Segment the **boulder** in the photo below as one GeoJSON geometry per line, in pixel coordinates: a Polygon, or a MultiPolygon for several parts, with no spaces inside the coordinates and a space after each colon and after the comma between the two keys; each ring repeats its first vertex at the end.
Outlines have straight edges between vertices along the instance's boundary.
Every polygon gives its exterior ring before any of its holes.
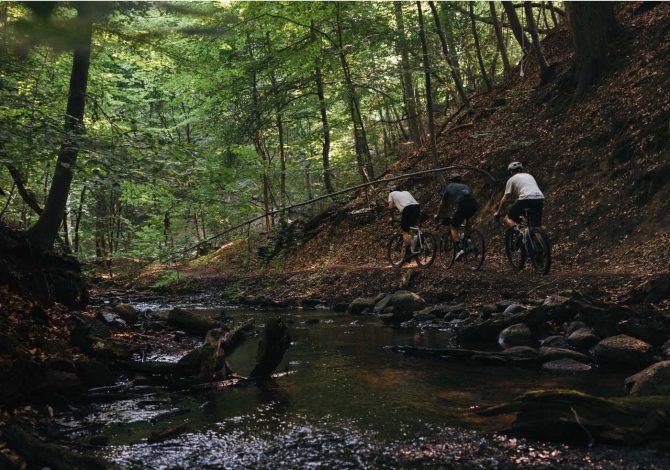
{"type": "Polygon", "coordinates": [[[565,348],[569,347],[569,342],[564,336],[554,335],[546,338],[540,341],[541,345],[545,347],[565,348]]]}
{"type": "Polygon", "coordinates": [[[649,396],[670,395],[670,361],[665,361],[659,362],[626,379],[625,383],[631,395],[640,396],[649,396]]]}
{"type": "Polygon", "coordinates": [[[655,346],[661,346],[667,337],[665,333],[665,326],[663,321],[657,317],[646,318],[641,316],[636,316],[619,323],[618,327],[619,333],[625,334],[633,337],[638,338],[655,346]]]}
{"type": "Polygon", "coordinates": [[[593,369],[590,365],[584,364],[573,359],[567,358],[546,362],[542,365],[542,369],[554,373],[565,373],[572,374],[587,373],[593,369]]]}
{"type": "Polygon", "coordinates": [[[532,358],[538,358],[538,350],[534,348],[527,346],[515,346],[504,350],[501,354],[506,355],[511,355],[519,357],[532,358]]]}
{"type": "Polygon", "coordinates": [[[422,311],[416,312],[413,315],[413,319],[419,322],[431,321],[436,319],[436,316],[430,313],[424,313],[423,310],[422,311]]]}
{"type": "Polygon", "coordinates": [[[589,327],[583,322],[581,321],[572,321],[566,328],[565,334],[566,336],[570,336],[570,335],[578,330],[589,327]]]}
{"type": "Polygon", "coordinates": [[[526,308],[518,304],[511,304],[505,308],[503,312],[504,313],[517,313],[522,312],[526,310],[526,308]]]}
{"type": "Polygon", "coordinates": [[[591,363],[592,361],[591,357],[582,353],[568,349],[553,347],[541,347],[539,351],[539,358],[542,363],[554,361],[562,359],[572,359],[582,363],[591,363]]]}
{"type": "Polygon", "coordinates": [[[82,360],[75,363],[77,377],[78,376],[86,385],[94,387],[106,386],[114,384],[115,380],[114,376],[106,365],[100,361],[92,360],[82,360]]]}
{"type": "Polygon", "coordinates": [[[342,313],[346,312],[349,306],[349,303],[345,302],[341,302],[334,304],[332,308],[334,312],[341,313],[342,313]]]}
{"type": "Polygon", "coordinates": [[[569,344],[573,347],[580,351],[587,351],[595,345],[597,344],[599,339],[591,329],[587,327],[576,330],[570,334],[567,339],[569,344]]]}
{"type": "Polygon", "coordinates": [[[397,321],[402,321],[410,319],[415,311],[421,310],[426,306],[426,302],[418,295],[410,291],[400,290],[392,294],[391,303],[393,307],[393,312],[396,317],[397,321]]]}
{"type": "Polygon", "coordinates": [[[78,348],[84,352],[89,352],[92,350],[93,344],[95,338],[105,339],[111,337],[111,332],[108,326],[102,322],[94,318],[81,315],[73,317],[74,326],[70,333],[70,344],[78,348]]]}
{"type": "Polygon", "coordinates": [[[316,308],[316,307],[324,304],[324,303],[321,299],[315,298],[310,298],[306,299],[301,299],[300,304],[303,308],[312,309],[316,308]]]}
{"type": "Polygon", "coordinates": [[[167,320],[169,324],[192,335],[204,337],[209,330],[214,329],[220,326],[218,322],[202,314],[178,308],[175,308],[169,312],[167,320]]]}
{"type": "Polygon", "coordinates": [[[107,325],[113,328],[123,328],[127,326],[126,322],[121,316],[116,313],[112,311],[101,311],[96,315],[98,319],[102,321],[107,325]]]}
{"type": "Polygon", "coordinates": [[[113,306],[112,310],[122,318],[126,322],[132,324],[137,322],[139,318],[139,314],[135,308],[131,304],[120,303],[113,306]]]}
{"type": "Polygon", "coordinates": [[[442,318],[448,321],[457,318],[460,314],[464,312],[465,304],[461,303],[454,305],[440,304],[427,307],[421,310],[417,313],[421,314],[432,315],[437,318],[442,318]]]}
{"type": "Polygon", "coordinates": [[[666,274],[644,282],[635,288],[631,293],[629,299],[630,303],[657,303],[665,299],[670,298],[670,275],[666,274]]]}
{"type": "Polygon", "coordinates": [[[605,338],[596,345],[592,351],[594,357],[600,366],[610,368],[639,368],[648,365],[651,357],[652,346],[647,343],[634,337],[624,335],[619,335],[611,337],[605,338]]]}
{"type": "Polygon", "coordinates": [[[497,308],[496,304],[487,304],[482,306],[480,310],[482,314],[489,315],[498,312],[498,308],[497,308]]]}
{"type": "Polygon", "coordinates": [[[496,312],[503,312],[512,305],[516,305],[511,301],[509,300],[503,300],[496,302],[496,312]]]}
{"type": "Polygon", "coordinates": [[[383,311],[388,305],[389,307],[392,298],[392,294],[387,294],[380,300],[376,303],[373,309],[374,314],[375,313],[379,313],[383,311]]]}
{"type": "Polygon", "coordinates": [[[661,357],[666,360],[670,360],[670,340],[667,340],[661,347],[661,357]]]}
{"type": "Polygon", "coordinates": [[[516,346],[530,346],[533,344],[532,337],[532,333],[529,327],[521,322],[510,326],[501,331],[498,337],[498,342],[500,346],[506,349],[516,346]]]}
{"type": "Polygon", "coordinates": [[[347,309],[347,313],[354,315],[362,314],[366,310],[373,309],[378,301],[376,297],[360,297],[353,300],[349,305],[347,309]]]}

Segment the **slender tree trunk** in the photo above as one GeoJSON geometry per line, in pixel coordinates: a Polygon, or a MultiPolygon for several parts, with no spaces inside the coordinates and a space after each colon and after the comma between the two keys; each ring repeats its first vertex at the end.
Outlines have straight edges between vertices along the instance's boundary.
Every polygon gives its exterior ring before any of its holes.
{"type": "Polygon", "coordinates": [[[83,212],[83,208],[85,197],[86,190],[87,186],[83,186],[82,190],[80,195],[78,207],[75,220],[74,235],[74,253],[78,255],[80,248],[80,224],[83,212]]]}
{"type": "Polygon", "coordinates": [[[336,29],[338,41],[338,54],[341,64],[345,81],[345,85],[348,93],[349,105],[353,123],[358,165],[364,182],[374,178],[374,169],[372,163],[367,137],[360,109],[360,103],[354,86],[345,52],[344,53],[341,19],[341,3],[336,2],[336,29]]]}
{"type": "Polygon", "coordinates": [[[459,96],[463,103],[469,105],[469,99],[463,85],[456,58],[453,53],[444,31],[442,27],[438,12],[433,1],[429,1],[429,3],[436,27],[442,50],[444,56],[450,69],[451,75],[457,90],[459,96]]]}
{"type": "Polygon", "coordinates": [[[435,128],[433,110],[433,101],[431,85],[430,62],[427,45],[423,17],[420,0],[416,2],[418,15],[419,27],[419,33],[422,49],[424,74],[425,78],[427,116],[428,120],[428,127],[430,135],[430,142],[431,156],[434,164],[437,165],[438,161],[436,142],[435,128]]]}
{"type": "Polygon", "coordinates": [[[43,210],[40,206],[33,191],[26,187],[27,181],[22,173],[14,165],[8,164],[7,167],[20,196],[27,205],[38,215],[42,214],[43,210]]]}
{"type": "Polygon", "coordinates": [[[495,6],[495,2],[491,1],[490,0],[489,4],[491,16],[494,24],[493,24],[496,37],[501,55],[502,60],[505,73],[506,74],[510,73],[511,68],[507,51],[502,31],[495,6]]]}
{"type": "Polygon", "coordinates": [[[524,11],[525,9],[527,23],[531,32],[532,44],[533,51],[540,67],[542,83],[546,83],[551,76],[551,70],[542,50],[535,20],[534,21],[531,2],[527,1],[524,4],[524,11]]]}
{"type": "Polygon", "coordinates": [[[605,70],[608,64],[608,55],[609,43],[619,30],[619,25],[615,17],[612,2],[576,2],[572,1],[565,3],[567,18],[575,50],[575,56],[574,61],[577,84],[573,101],[579,100],[585,92],[605,70]]]}
{"type": "Polygon", "coordinates": [[[554,7],[553,2],[554,1],[549,1],[546,3],[548,3],[552,19],[552,21],[554,25],[554,27],[557,27],[559,24],[554,7]]]}
{"type": "MultiPolygon", "coordinates": [[[[286,188],[286,152],[284,140],[285,137],[282,112],[283,102],[282,104],[283,97],[279,92],[275,98],[275,121],[278,134],[280,165],[279,204],[281,211],[279,215],[280,224],[283,225],[286,223],[286,212],[283,210],[286,206],[287,197],[286,188]]],[[[270,73],[271,85],[274,90],[278,90],[275,72],[271,69],[270,73]]],[[[271,57],[273,54],[270,39],[270,34],[266,32],[266,40],[267,52],[271,57]]]]}
{"type": "Polygon", "coordinates": [[[491,91],[492,85],[488,76],[485,65],[483,59],[478,35],[476,27],[476,23],[474,17],[473,2],[468,2],[470,12],[471,26],[479,68],[486,87],[486,91],[491,91]]]}
{"type": "Polygon", "coordinates": [[[83,132],[83,124],[91,49],[92,29],[92,23],[87,11],[91,7],[86,3],[82,3],[78,5],[82,28],[80,40],[74,51],[64,129],[65,136],[60,149],[49,193],[44,210],[37,221],[29,230],[27,234],[33,249],[37,252],[41,252],[51,250],[55,241],[62,221],[78,155],[80,137],[83,132]]]}
{"type": "Polygon", "coordinates": [[[327,113],[321,69],[318,64],[315,68],[315,80],[321,117],[323,136],[322,153],[323,175],[324,186],[328,194],[335,191],[332,179],[332,175],[330,167],[330,147],[331,143],[330,130],[327,113]]]}
{"type": "Polygon", "coordinates": [[[526,53],[530,50],[531,43],[525,34],[522,26],[516,13],[514,5],[511,1],[502,1],[502,3],[504,10],[507,15],[511,28],[515,37],[517,41],[521,47],[523,52],[526,53]]]}
{"type": "Polygon", "coordinates": [[[413,141],[420,144],[422,135],[417,110],[413,79],[410,66],[408,46],[405,31],[403,14],[402,9],[402,2],[394,1],[395,18],[398,31],[397,46],[401,56],[402,80],[404,95],[405,106],[408,118],[408,122],[410,129],[410,133],[413,141]]]}

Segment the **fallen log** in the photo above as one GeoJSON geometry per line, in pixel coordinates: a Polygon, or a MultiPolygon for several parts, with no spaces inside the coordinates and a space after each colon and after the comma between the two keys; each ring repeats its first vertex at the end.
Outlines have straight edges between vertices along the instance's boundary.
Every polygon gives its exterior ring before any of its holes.
{"type": "Polygon", "coordinates": [[[173,308],[168,315],[168,323],[190,334],[202,337],[206,335],[208,331],[220,327],[220,323],[203,315],[190,311],[179,308],[173,308]]]}
{"type": "Polygon", "coordinates": [[[514,423],[502,431],[538,439],[558,442],[589,445],[595,443],[601,443],[627,446],[634,445],[657,445],[666,446],[670,436],[670,401],[666,396],[601,398],[572,390],[548,390],[544,391],[533,391],[517,397],[513,401],[479,410],[477,414],[484,416],[493,416],[514,413],[518,414],[514,423]]]}
{"type": "MultiPolygon", "coordinates": [[[[190,387],[190,391],[198,391],[215,390],[248,385],[257,383],[255,381],[246,377],[235,377],[230,379],[194,385],[190,387]]],[[[287,371],[283,372],[270,374],[270,378],[274,379],[286,377],[295,374],[297,371],[287,371]]]]}
{"type": "Polygon", "coordinates": [[[258,349],[256,364],[250,375],[250,378],[257,381],[262,381],[268,379],[282,360],[286,351],[290,345],[291,339],[286,324],[279,318],[275,318],[267,321],[265,327],[258,349]]]}
{"type": "Polygon", "coordinates": [[[172,427],[159,432],[152,432],[146,441],[151,444],[161,442],[163,441],[181,434],[187,431],[187,426],[184,424],[172,427]]]}

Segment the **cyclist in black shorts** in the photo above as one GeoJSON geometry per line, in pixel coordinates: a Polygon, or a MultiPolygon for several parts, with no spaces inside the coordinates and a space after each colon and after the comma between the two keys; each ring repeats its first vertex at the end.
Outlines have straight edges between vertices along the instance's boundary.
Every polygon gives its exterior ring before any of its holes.
{"type": "Polygon", "coordinates": [[[505,193],[501,199],[495,217],[500,216],[503,205],[512,197],[516,197],[517,201],[512,206],[505,217],[504,221],[507,226],[513,228],[518,228],[518,224],[525,209],[531,209],[529,216],[529,224],[536,227],[540,227],[542,223],[543,206],[544,196],[533,176],[523,170],[523,166],[521,162],[511,162],[508,167],[508,171],[511,176],[506,185],[505,193]]]}
{"type": "Polygon", "coordinates": [[[394,207],[400,211],[401,215],[401,227],[403,238],[403,246],[405,250],[405,258],[411,259],[411,253],[415,249],[411,245],[410,228],[417,225],[420,213],[420,205],[412,196],[408,191],[401,191],[397,185],[393,185],[389,187],[388,204],[389,222],[393,222],[393,213],[394,207]]]}
{"type": "Polygon", "coordinates": [[[478,209],[478,204],[469,187],[462,183],[462,177],[458,174],[452,174],[449,178],[449,184],[446,186],[437,211],[434,217],[437,220],[444,205],[451,203],[456,209],[451,219],[450,227],[450,231],[453,242],[456,244],[458,251],[455,258],[457,260],[465,253],[464,248],[460,246],[458,230],[464,222],[468,228],[471,219],[478,209]]]}

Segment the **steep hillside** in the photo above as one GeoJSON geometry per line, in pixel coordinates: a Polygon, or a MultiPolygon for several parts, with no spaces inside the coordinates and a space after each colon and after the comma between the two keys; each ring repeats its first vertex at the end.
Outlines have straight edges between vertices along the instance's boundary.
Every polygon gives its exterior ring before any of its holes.
{"type": "MultiPolygon", "coordinates": [[[[532,274],[513,275],[503,258],[502,229],[494,225],[492,215],[504,187],[507,163],[520,159],[535,176],[547,196],[545,224],[554,243],[555,262],[552,276],[575,279],[584,274],[637,276],[666,270],[670,247],[670,71],[670,3],[647,4],[626,3],[619,6],[618,17],[624,29],[611,51],[611,69],[590,91],[580,103],[570,106],[573,87],[571,80],[572,46],[565,26],[551,33],[542,43],[556,78],[540,87],[539,72],[530,58],[492,91],[474,98],[474,111],[457,115],[438,137],[439,166],[471,164],[491,172],[499,182],[491,186],[476,173],[463,175],[475,188],[482,207],[476,223],[487,237],[488,255],[482,273],[470,274],[456,268],[448,272],[436,266],[424,276],[426,285],[462,278],[477,282],[514,284],[532,274]]],[[[345,278],[356,278],[361,289],[398,278],[386,270],[385,246],[388,236],[398,228],[386,223],[386,184],[381,184],[347,204],[342,210],[325,219],[308,240],[289,250],[275,272],[302,272],[301,279],[331,286],[345,281],[325,280],[324,275],[315,276],[325,268],[349,272],[345,278]]],[[[425,211],[432,215],[437,207],[443,180],[437,176],[408,179],[401,184],[415,195],[425,211]]],[[[391,176],[435,167],[425,148],[404,157],[389,170],[391,176]]],[[[194,273],[218,275],[220,270],[235,271],[234,257],[236,244],[219,253],[217,266],[193,268],[194,273]]]]}

